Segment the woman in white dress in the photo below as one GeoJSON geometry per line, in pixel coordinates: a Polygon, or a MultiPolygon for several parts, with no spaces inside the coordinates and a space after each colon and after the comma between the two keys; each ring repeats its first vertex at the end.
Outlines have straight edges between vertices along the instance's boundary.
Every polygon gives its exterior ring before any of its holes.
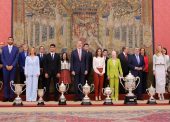
{"type": "Polygon", "coordinates": [[[26,59],[25,64],[25,68],[26,84],[26,101],[35,101],[37,100],[37,96],[38,82],[38,78],[40,74],[40,67],[39,60],[38,56],[35,55],[35,48],[31,48],[30,52],[30,56],[27,56],[26,59]]]}
{"type": "Polygon", "coordinates": [[[159,46],[157,48],[157,53],[153,55],[153,72],[155,76],[156,86],[156,91],[158,94],[159,100],[164,100],[165,87],[166,83],[166,75],[167,67],[165,58],[162,53],[162,48],[163,47],[159,46]]]}

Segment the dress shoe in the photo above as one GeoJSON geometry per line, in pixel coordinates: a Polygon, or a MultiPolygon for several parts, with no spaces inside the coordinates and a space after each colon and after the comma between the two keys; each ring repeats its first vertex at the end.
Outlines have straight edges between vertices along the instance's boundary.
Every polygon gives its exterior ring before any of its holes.
{"type": "Polygon", "coordinates": [[[14,100],[15,99],[11,98],[10,97],[9,102],[13,102],[14,100]]]}
{"type": "Polygon", "coordinates": [[[4,98],[3,101],[4,102],[8,102],[10,100],[8,98],[4,98]]]}

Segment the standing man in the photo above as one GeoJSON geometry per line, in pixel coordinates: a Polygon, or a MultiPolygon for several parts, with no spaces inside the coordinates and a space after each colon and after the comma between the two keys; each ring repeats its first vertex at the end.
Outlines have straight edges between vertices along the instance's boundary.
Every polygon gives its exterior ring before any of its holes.
{"type": "Polygon", "coordinates": [[[138,100],[142,100],[143,99],[142,96],[142,89],[143,91],[142,84],[142,74],[144,67],[144,60],[143,56],[140,55],[140,50],[139,48],[135,48],[135,53],[130,57],[129,64],[130,70],[132,74],[136,77],[138,77],[136,76],[140,77],[140,82],[136,90],[137,98],[138,100]]]}
{"type": "Polygon", "coordinates": [[[14,93],[11,89],[9,83],[10,81],[14,81],[16,73],[17,61],[18,63],[19,49],[15,46],[13,45],[14,41],[12,37],[9,37],[8,40],[8,45],[2,48],[2,54],[1,58],[3,66],[3,71],[4,87],[4,100],[3,100],[4,102],[8,101],[12,102],[14,97],[14,93]]]}
{"type": "Polygon", "coordinates": [[[56,88],[56,83],[58,83],[60,75],[61,63],[60,59],[60,55],[55,52],[56,51],[56,47],[55,44],[51,44],[50,47],[50,53],[48,53],[45,59],[45,63],[44,67],[45,71],[44,70],[45,74],[45,78],[47,78],[46,90],[45,95],[45,100],[48,101],[50,100],[50,85],[52,79],[54,83],[53,87],[54,86],[55,101],[59,100],[58,99],[58,92],[56,88]]]}
{"type": "Polygon", "coordinates": [[[18,60],[19,65],[20,79],[20,83],[23,84],[26,79],[25,76],[24,72],[25,68],[25,60],[28,55],[29,55],[28,52],[28,46],[29,45],[25,44],[22,46],[23,50],[23,51],[19,53],[19,62],[18,60]]]}
{"type": "MultiPolygon", "coordinates": [[[[122,51],[118,56],[118,57],[120,60],[123,73],[123,77],[126,77],[128,75],[129,71],[129,61],[128,61],[130,57],[129,53],[128,55],[129,51],[129,48],[128,47],[124,47],[123,46],[122,51]]],[[[121,94],[125,94],[125,90],[121,84],[119,82],[119,91],[121,94]]]]}
{"type": "Polygon", "coordinates": [[[104,88],[108,86],[109,84],[109,82],[107,74],[107,63],[109,58],[108,54],[108,50],[107,49],[103,49],[103,56],[105,60],[105,68],[104,81],[103,86],[104,88]]]}
{"type": "Polygon", "coordinates": [[[87,52],[88,62],[88,72],[85,79],[86,80],[90,82],[90,76],[92,68],[93,57],[91,52],[89,50],[89,44],[87,43],[85,43],[83,47],[83,49],[87,52]]]}
{"type": "Polygon", "coordinates": [[[39,62],[40,66],[40,74],[38,84],[39,82],[39,88],[41,85],[42,88],[46,87],[46,82],[44,68],[45,63],[45,59],[46,53],[45,55],[45,50],[44,46],[40,46],[39,49],[39,54],[37,55],[39,58],[40,64],[39,62]]]}
{"type": "Polygon", "coordinates": [[[85,75],[89,74],[88,73],[88,59],[87,52],[82,49],[82,41],[78,41],[77,44],[77,49],[73,50],[71,54],[71,68],[72,74],[74,77],[75,82],[74,84],[76,96],[75,101],[77,101],[82,100],[83,96],[82,92],[81,94],[78,88],[78,84],[80,84],[84,85],[85,83],[85,75]]]}

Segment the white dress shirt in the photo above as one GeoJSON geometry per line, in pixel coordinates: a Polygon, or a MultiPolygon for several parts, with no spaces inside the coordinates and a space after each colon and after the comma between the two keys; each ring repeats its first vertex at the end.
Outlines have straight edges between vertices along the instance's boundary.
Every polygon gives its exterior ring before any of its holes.
{"type": "Polygon", "coordinates": [[[105,61],[104,57],[93,57],[93,67],[94,71],[98,74],[100,74],[100,73],[97,68],[103,68],[102,74],[106,73],[105,72],[105,61]]]}

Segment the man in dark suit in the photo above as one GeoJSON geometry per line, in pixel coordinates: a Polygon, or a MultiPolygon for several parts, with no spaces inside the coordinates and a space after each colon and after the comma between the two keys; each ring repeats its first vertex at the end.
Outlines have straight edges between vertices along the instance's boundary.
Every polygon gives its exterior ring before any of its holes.
{"type": "Polygon", "coordinates": [[[105,68],[104,81],[103,86],[104,88],[108,86],[109,84],[109,82],[107,74],[107,62],[109,58],[108,55],[108,50],[107,49],[103,49],[103,55],[105,59],[105,68]]]}
{"type": "Polygon", "coordinates": [[[43,88],[46,87],[46,82],[44,68],[45,62],[45,58],[46,56],[44,46],[40,46],[39,50],[39,54],[36,55],[39,57],[40,65],[40,74],[38,84],[39,82],[39,87],[43,88]]]}
{"type": "Polygon", "coordinates": [[[139,100],[142,100],[143,99],[142,96],[142,88],[143,90],[142,85],[142,72],[144,68],[144,60],[143,56],[142,56],[139,54],[140,50],[139,48],[135,48],[135,54],[132,55],[129,60],[129,65],[131,73],[136,77],[138,77],[136,76],[140,77],[140,83],[137,88],[135,92],[136,92],[137,96],[138,101],[139,100]]]}
{"type": "MultiPolygon", "coordinates": [[[[123,73],[123,77],[126,77],[128,75],[129,71],[129,63],[128,65],[129,61],[128,61],[130,57],[130,55],[128,53],[128,47],[124,47],[123,46],[122,51],[118,56],[118,57],[120,60],[123,73]]],[[[121,84],[119,82],[119,92],[122,94],[126,93],[125,92],[125,90],[121,84]]]]}
{"type": "Polygon", "coordinates": [[[22,83],[23,84],[25,80],[26,80],[24,71],[25,67],[25,60],[28,55],[29,55],[28,52],[28,46],[29,45],[25,44],[22,46],[23,50],[23,51],[19,53],[19,60],[18,61],[19,65],[20,79],[20,83],[22,83]]]}
{"type": "Polygon", "coordinates": [[[3,66],[3,71],[4,87],[4,100],[3,100],[4,102],[9,101],[13,101],[14,96],[14,92],[11,89],[9,83],[10,81],[14,81],[16,73],[17,61],[18,63],[19,49],[15,46],[13,45],[14,41],[12,37],[9,37],[8,40],[8,45],[2,48],[2,53],[1,58],[3,66]]]}
{"type": "Polygon", "coordinates": [[[71,68],[72,74],[74,77],[75,82],[74,84],[76,96],[75,101],[81,100],[83,98],[83,94],[79,91],[78,86],[78,84],[80,84],[84,85],[85,83],[85,75],[89,74],[88,73],[88,59],[87,52],[82,49],[82,45],[83,46],[81,41],[78,41],[77,44],[77,49],[73,50],[71,54],[71,68]]]}
{"type": "Polygon", "coordinates": [[[86,76],[85,80],[89,81],[91,84],[90,77],[90,76],[92,68],[92,62],[93,64],[92,60],[93,62],[93,57],[91,52],[89,50],[89,44],[87,43],[85,43],[83,47],[83,49],[87,52],[88,62],[88,72],[86,76]]]}
{"type": "Polygon", "coordinates": [[[47,101],[49,101],[50,97],[49,93],[50,91],[50,83],[53,78],[54,86],[53,84],[55,91],[54,90],[55,94],[55,101],[59,100],[58,99],[58,92],[56,88],[56,82],[57,84],[59,80],[61,67],[60,56],[59,54],[55,53],[56,48],[55,44],[51,44],[50,47],[50,53],[47,54],[45,58],[45,66],[44,64],[45,72],[45,78],[47,78],[46,86],[45,99],[47,101]]]}

